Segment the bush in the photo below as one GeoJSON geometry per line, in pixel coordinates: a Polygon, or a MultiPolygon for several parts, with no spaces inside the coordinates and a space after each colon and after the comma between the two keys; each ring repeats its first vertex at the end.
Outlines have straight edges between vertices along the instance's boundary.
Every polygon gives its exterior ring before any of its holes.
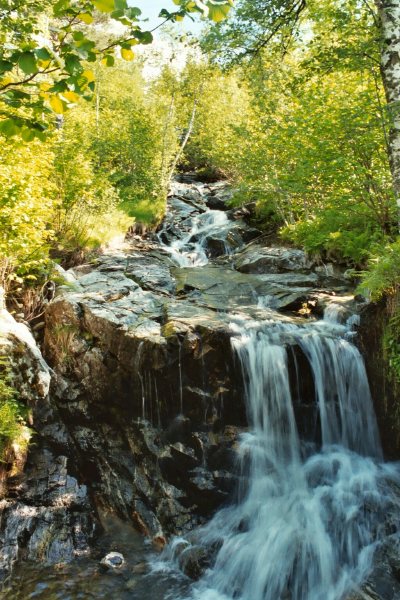
{"type": "Polygon", "coordinates": [[[362,274],[363,278],[358,290],[375,301],[380,299],[385,295],[396,297],[400,289],[400,236],[396,241],[383,247],[377,247],[372,257],[370,258],[367,271],[362,274]]]}
{"type": "Polygon", "coordinates": [[[0,173],[0,284],[7,290],[24,277],[34,282],[45,271],[48,260],[48,248],[55,235],[51,226],[54,209],[56,192],[53,179],[53,153],[51,148],[39,142],[24,143],[20,140],[6,140],[0,137],[0,159],[2,166],[0,173]]]}
{"type": "Polygon", "coordinates": [[[26,428],[24,424],[23,417],[24,409],[18,402],[16,398],[16,392],[10,384],[10,374],[8,364],[5,357],[0,357],[0,462],[5,462],[7,459],[7,454],[11,446],[14,442],[26,439],[24,435],[26,428]]]}

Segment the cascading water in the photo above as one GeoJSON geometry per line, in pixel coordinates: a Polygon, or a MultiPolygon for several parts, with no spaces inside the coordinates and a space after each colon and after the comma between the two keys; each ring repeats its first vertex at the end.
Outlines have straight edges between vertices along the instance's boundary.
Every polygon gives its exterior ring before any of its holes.
{"type": "MultiPolygon", "coordinates": [[[[383,536],[381,522],[391,495],[388,479],[397,478],[395,468],[379,464],[382,454],[363,360],[355,346],[345,339],[349,331],[333,319],[334,310],[328,309],[326,320],[305,325],[270,320],[262,322],[239,318],[232,324],[232,344],[243,370],[250,431],[242,437],[240,470],[242,483],[236,503],[219,511],[208,525],[197,533],[196,542],[209,548],[211,554],[218,547],[214,564],[196,586],[191,597],[201,600],[342,600],[369,573],[374,552],[383,536]],[[300,349],[310,365],[315,393],[315,422],[319,424],[321,441],[319,445],[302,442],[297,423],[289,373],[289,348],[296,347],[300,349]]],[[[180,538],[171,546],[169,557],[186,545],[185,553],[191,546],[180,538]]]]}
{"type": "MultiPolygon", "coordinates": [[[[163,246],[172,256],[179,266],[183,267],[192,266],[203,266],[209,262],[206,245],[208,239],[212,234],[221,233],[225,228],[229,228],[229,221],[225,212],[218,210],[208,210],[190,219],[190,229],[181,239],[177,239],[168,245],[163,243],[163,246]]],[[[229,246],[225,243],[225,252],[229,253],[229,246]]]]}

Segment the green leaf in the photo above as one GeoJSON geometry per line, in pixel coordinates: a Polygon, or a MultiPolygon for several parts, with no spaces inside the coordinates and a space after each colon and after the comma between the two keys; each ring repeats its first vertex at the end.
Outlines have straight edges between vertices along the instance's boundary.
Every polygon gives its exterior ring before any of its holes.
{"type": "Polygon", "coordinates": [[[46,61],[50,60],[53,58],[51,54],[48,50],[47,48],[43,47],[42,48],[36,49],[35,52],[36,57],[41,60],[46,61]]]}
{"type": "Polygon", "coordinates": [[[114,0],[93,0],[93,3],[96,9],[100,11],[100,12],[109,13],[113,12],[116,8],[114,0]]]}
{"type": "Polygon", "coordinates": [[[226,19],[231,7],[229,5],[216,3],[210,1],[207,3],[209,11],[207,16],[215,22],[220,22],[226,19]]]}
{"type": "Polygon", "coordinates": [[[61,16],[64,12],[68,5],[68,0],[58,0],[55,4],[53,8],[53,12],[55,16],[61,16]]]}
{"type": "Polygon", "coordinates": [[[137,19],[142,13],[140,9],[136,7],[130,7],[126,10],[125,11],[125,15],[129,18],[133,20],[137,20],[137,19]]]}
{"type": "Polygon", "coordinates": [[[0,121],[0,133],[7,137],[11,137],[18,134],[20,130],[16,123],[14,119],[6,119],[2,121],[0,121]]]}
{"type": "Polygon", "coordinates": [[[28,75],[36,73],[38,70],[35,55],[31,52],[25,52],[20,55],[18,62],[19,66],[24,73],[28,75]]]}
{"type": "Polygon", "coordinates": [[[80,61],[78,56],[74,54],[69,54],[65,56],[65,68],[68,73],[72,75],[74,75],[78,74],[82,72],[83,68],[80,61]]]}
{"type": "Polygon", "coordinates": [[[10,90],[7,92],[6,93],[7,96],[24,100],[27,100],[31,98],[31,95],[27,93],[22,91],[23,90],[13,89],[15,90],[10,90]]]}
{"type": "Polygon", "coordinates": [[[115,61],[114,56],[110,54],[108,54],[103,57],[102,62],[105,66],[110,67],[111,67],[114,65],[115,61]]]}
{"type": "Polygon", "coordinates": [[[160,12],[158,16],[160,17],[158,18],[169,19],[172,17],[173,13],[171,13],[167,10],[164,7],[160,12]]]}
{"type": "Polygon", "coordinates": [[[0,60],[0,73],[4,73],[5,72],[10,71],[13,69],[14,65],[12,62],[4,60],[0,60]]]}
{"type": "Polygon", "coordinates": [[[128,5],[127,0],[115,0],[115,6],[116,10],[124,10],[128,8],[128,5]]]}
{"type": "Polygon", "coordinates": [[[141,32],[143,31],[135,31],[133,35],[141,44],[148,44],[152,43],[153,39],[151,32],[147,31],[141,32]]]}
{"type": "Polygon", "coordinates": [[[33,130],[29,128],[24,128],[23,130],[22,128],[21,135],[22,139],[26,142],[30,142],[34,140],[36,136],[36,132],[33,130]]]}

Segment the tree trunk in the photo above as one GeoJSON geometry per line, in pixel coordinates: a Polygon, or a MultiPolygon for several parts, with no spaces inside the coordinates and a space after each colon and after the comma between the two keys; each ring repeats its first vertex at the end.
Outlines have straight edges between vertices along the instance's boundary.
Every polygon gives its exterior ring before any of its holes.
{"type": "Polygon", "coordinates": [[[379,14],[381,33],[381,73],[386,96],[388,112],[390,120],[389,149],[389,159],[393,180],[393,186],[397,207],[399,225],[400,227],[400,0],[376,0],[379,14]]]}
{"type": "Polygon", "coordinates": [[[176,156],[172,164],[170,171],[169,177],[169,181],[170,181],[174,173],[179,161],[183,154],[185,148],[190,138],[194,126],[198,103],[202,93],[204,83],[201,83],[200,87],[197,93],[195,93],[192,111],[189,124],[186,133],[176,156]]]}

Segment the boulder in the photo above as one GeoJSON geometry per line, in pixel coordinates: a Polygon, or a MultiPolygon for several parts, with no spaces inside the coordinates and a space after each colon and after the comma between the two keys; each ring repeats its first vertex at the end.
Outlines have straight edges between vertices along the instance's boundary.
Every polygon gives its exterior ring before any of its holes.
{"type": "Polygon", "coordinates": [[[239,271],[243,273],[261,274],[266,273],[278,273],[286,271],[307,271],[314,265],[303,250],[288,248],[278,246],[274,247],[265,247],[252,245],[235,258],[235,268],[239,271]]]}

